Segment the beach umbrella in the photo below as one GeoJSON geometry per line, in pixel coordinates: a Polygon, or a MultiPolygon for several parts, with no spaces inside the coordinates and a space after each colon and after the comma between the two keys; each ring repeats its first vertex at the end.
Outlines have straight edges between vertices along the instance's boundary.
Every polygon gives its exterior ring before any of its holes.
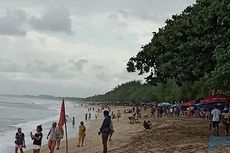
{"type": "Polygon", "coordinates": [[[158,107],[166,108],[171,106],[171,104],[167,102],[162,102],[158,104],[158,107]]]}
{"type": "Polygon", "coordinates": [[[215,95],[210,95],[201,102],[204,104],[208,104],[221,103],[225,103],[229,101],[230,99],[230,97],[223,94],[217,94],[215,95]]]}
{"type": "Polygon", "coordinates": [[[182,107],[191,107],[193,105],[192,101],[184,101],[179,105],[182,107]]]}

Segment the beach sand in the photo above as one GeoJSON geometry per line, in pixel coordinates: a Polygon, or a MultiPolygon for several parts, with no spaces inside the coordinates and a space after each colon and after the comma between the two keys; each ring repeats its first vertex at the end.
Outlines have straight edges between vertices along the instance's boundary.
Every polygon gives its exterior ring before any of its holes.
{"type": "MultiPolygon", "coordinates": [[[[128,118],[132,114],[122,114],[121,121],[113,120],[113,123],[115,132],[112,138],[113,140],[108,142],[108,152],[111,153],[204,153],[209,152],[208,147],[208,138],[210,134],[211,136],[211,131],[208,130],[209,124],[208,120],[203,120],[198,118],[176,117],[164,117],[160,119],[155,118],[151,118],[145,119],[151,121],[153,125],[152,129],[146,130],[142,127],[143,119],[140,120],[140,123],[134,124],[130,124],[128,118]]],[[[77,147],[78,138],[73,138],[69,140],[69,153],[102,153],[102,149],[101,136],[97,135],[102,122],[102,118],[91,121],[87,128],[85,143],[83,147],[77,147]]],[[[65,143],[63,140],[61,145],[60,150],[55,151],[55,153],[65,153],[65,143]]],[[[41,150],[41,153],[49,153],[47,146],[48,145],[44,145],[41,150]]],[[[124,107],[116,107],[115,110],[120,109],[123,113],[124,107]]],[[[228,148],[221,150],[221,152],[229,152],[228,148]]],[[[30,153],[33,151],[29,150],[24,153],[30,153]]]]}

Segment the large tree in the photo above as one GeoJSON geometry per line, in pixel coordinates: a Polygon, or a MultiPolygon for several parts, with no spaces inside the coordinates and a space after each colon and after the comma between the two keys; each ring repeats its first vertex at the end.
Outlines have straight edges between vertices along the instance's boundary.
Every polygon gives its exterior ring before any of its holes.
{"type": "Polygon", "coordinates": [[[212,84],[211,88],[218,89],[230,89],[230,45],[230,0],[197,0],[196,4],[187,7],[181,14],[172,16],[172,19],[167,19],[165,27],[159,29],[157,33],[155,31],[153,37],[150,43],[142,47],[140,52],[129,60],[127,64],[127,70],[130,72],[138,71],[140,75],[145,73],[149,75],[146,79],[148,83],[155,84],[155,85],[160,82],[166,83],[168,79],[174,79],[178,85],[182,85],[184,83],[190,83],[205,78],[208,82],[212,84]]]}

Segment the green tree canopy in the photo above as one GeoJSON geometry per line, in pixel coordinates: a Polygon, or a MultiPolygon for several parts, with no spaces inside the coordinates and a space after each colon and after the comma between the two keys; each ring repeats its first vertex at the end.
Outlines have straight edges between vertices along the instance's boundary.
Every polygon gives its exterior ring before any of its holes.
{"type": "Polygon", "coordinates": [[[138,52],[136,56],[130,58],[127,64],[127,68],[128,72],[133,72],[138,71],[140,75],[145,73],[148,74],[147,82],[156,85],[160,82],[165,83],[170,79],[174,79],[178,85],[182,85],[184,83],[194,82],[203,79],[210,83],[212,88],[215,89],[229,90],[230,86],[230,44],[230,0],[197,0],[196,4],[187,7],[181,14],[172,16],[172,19],[167,19],[165,27],[159,29],[159,32],[155,33],[150,43],[142,47],[140,52],[138,52]]]}
{"type": "Polygon", "coordinates": [[[201,82],[196,82],[195,86],[190,84],[185,84],[181,87],[178,86],[174,80],[170,80],[166,82],[168,83],[162,84],[158,84],[158,86],[154,86],[147,84],[143,84],[139,81],[133,81],[122,84],[118,86],[112,90],[106,93],[106,94],[89,97],[85,99],[86,101],[105,102],[130,102],[134,103],[141,102],[154,102],[167,101],[171,102],[174,101],[187,100],[191,100],[206,96],[206,93],[202,92],[200,89],[201,82]]]}

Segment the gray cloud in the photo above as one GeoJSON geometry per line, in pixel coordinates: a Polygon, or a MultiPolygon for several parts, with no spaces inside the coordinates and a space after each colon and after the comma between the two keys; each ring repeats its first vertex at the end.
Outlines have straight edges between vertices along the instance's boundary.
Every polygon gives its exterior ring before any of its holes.
{"type": "Polygon", "coordinates": [[[111,20],[118,20],[119,18],[116,14],[112,14],[107,17],[111,20]]]}
{"type": "Polygon", "coordinates": [[[32,28],[35,30],[45,31],[58,32],[71,33],[72,31],[72,23],[69,10],[63,7],[50,7],[46,9],[45,13],[38,17],[33,16],[33,14],[29,14],[25,11],[21,9],[7,9],[0,17],[0,35],[23,36],[26,35],[27,32],[32,30],[30,29],[32,28]]]}
{"type": "Polygon", "coordinates": [[[92,69],[94,73],[96,78],[97,78],[97,80],[104,82],[108,82],[112,80],[113,78],[112,74],[111,76],[111,71],[106,66],[94,64],[93,66],[92,64],[92,69]]]}
{"type": "Polygon", "coordinates": [[[99,65],[94,65],[91,67],[95,70],[101,70],[106,69],[105,66],[99,65]]]}
{"type": "Polygon", "coordinates": [[[180,13],[186,6],[195,2],[195,0],[130,0],[125,1],[121,0],[69,0],[65,1],[61,0],[19,0],[1,0],[0,3],[0,44],[1,48],[0,67],[0,93],[23,94],[51,94],[59,96],[87,96],[106,92],[118,84],[137,79],[143,79],[144,76],[140,76],[126,72],[126,61],[138,51],[142,44],[150,41],[152,36],[151,32],[164,25],[164,18],[173,14],[180,13]],[[77,35],[72,35],[72,31],[76,31],[77,35]],[[10,9],[6,11],[5,8],[18,8],[16,9],[10,9]],[[42,8],[47,8],[42,12],[42,8]]]}
{"type": "Polygon", "coordinates": [[[130,11],[125,9],[121,9],[116,12],[119,12],[123,17],[127,18],[130,14],[130,11]]]}
{"type": "Polygon", "coordinates": [[[83,67],[87,62],[88,64],[88,60],[84,59],[81,59],[77,61],[71,60],[68,62],[71,63],[72,67],[71,65],[71,69],[75,70],[76,71],[80,71],[84,68],[83,67]]]}
{"type": "Polygon", "coordinates": [[[0,34],[3,35],[19,35],[19,36],[27,34],[24,28],[25,24],[27,20],[27,16],[25,12],[26,11],[20,10],[7,10],[6,13],[1,16],[0,17],[0,34]]]}
{"type": "Polygon", "coordinates": [[[144,20],[148,20],[152,21],[161,22],[161,21],[166,19],[170,17],[170,15],[168,14],[160,13],[162,14],[158,13],[153,13],[148,10],[149,11],[145,10],[135,10],[119,9],[121,10],[117,10],[116,12],[121,15],[125,18],[132,17],[138,18],[144,20]]]}
{"type": "Polygon", "coordinates": [[[0,59],[0,72],[10,72],[8,73],[15,72],[20,72],[21,70],[21,69],[18,64],[19,63],[16,63],[7,59],[1,58],[0,59]]]}
{"type": "Polygon", "coordinates": [[[126,28],[127,28],[127,21],[122,19],[120,15],[119,17],[119,14],[109,14],[111,15],[107,15],[109,16],[107,17],[109,21],[109,26],[114,29],[120,29],[120,31],[121,31],[126,28]]]}
{"type": "Polygon", "coordinates": [[[72,24],[70,16],[70,14],[69,10],[63,7],[51,7],[47,8],[46,12],[38,18],[34,17],[31,18],[30,24],[31,24],[33,28],[40,30],[51,31],[64,32],[68,33],[72,32],[71,28],[72,24]]]}
{"type": "Polygon", "coordinates": [[[158,21],[158,22],[166,19],[170,17],[169,15],[161,15],[161,16],[157,14],[153,14],[144,10],[140,10],[142,11],[136,12],[133,14],[135,15],[141,19],[145,20],[158,21]]]}
{"type": "Polygon", "coordinates": [[[34,72],[49,73],[51,74],[52,73],[58,72],[60,67],[60,65],[58,63],[54,64],[50,64],[49,62],[49,64],[43,61],[39,60],[35,60],[31,63],[27,63],[26,66],[26,71],[28,72],[32,72],[34,69],[34,72]]]}

